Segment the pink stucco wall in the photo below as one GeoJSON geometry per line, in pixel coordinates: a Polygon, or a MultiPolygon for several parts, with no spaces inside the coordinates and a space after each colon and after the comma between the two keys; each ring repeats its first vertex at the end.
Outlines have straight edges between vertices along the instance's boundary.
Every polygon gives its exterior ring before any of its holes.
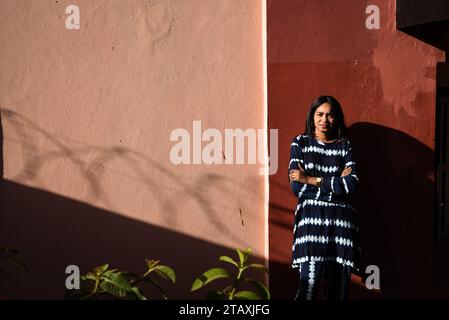
{"type": "Polygon", "coordinates": [[[12,271],[2,284],[4,298],[61,298],[64,290],[65,265],[78,264],[83,274],[102,262],[115,262],[116,267],[135,270],[143,269],[143,258],[158,258],[178,270],[179,288],[169,291],[174,298],[186,298],[194,276],[212,266],[220,254],[233,254],[232,249],[250,247],[261,262],[266,258],[265,234],[264,177],[259,174],[260,164],[228,165],[184,164],[175,166],[170,160],[170,150],[176,143],[169,140],[172,130],[183,128],[192,134],[193,120],[201,121],[202,129],[216,128],[224,135],[224,129],[263,129],[262,2],[258,0],[228,1],[191,0],[179,1],[110,0],[104,1],[49,1],[5,0],[0,2],[0,102],[3,133],[3,172],[0,241],[18,249],[23,260],[31,269],[26,275],[12,271]],[[67,30],[65,7],[72,4],[78,5],[81,13],[80,30],[67,30]]]}

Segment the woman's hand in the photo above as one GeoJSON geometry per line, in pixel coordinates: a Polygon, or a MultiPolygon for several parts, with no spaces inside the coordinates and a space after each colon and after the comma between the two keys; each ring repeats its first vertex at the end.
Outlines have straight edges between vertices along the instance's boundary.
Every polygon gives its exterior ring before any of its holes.
{"type": "Polygon", "coordinates": [[[290,183],[294,181],[297,181],[301,183],[306,183],[308,177],[307,175],[301,167],[300,168],[299,170],[290,170],[289,175],[289,177],[290,183]]]}
{"type": "Polygon", "coordinates": [[[352,172],[352,168],[350,167],[345,167],[345,168],[342,173],[341,176],[342,177],[344,177],[348,175],[352,172]]]}

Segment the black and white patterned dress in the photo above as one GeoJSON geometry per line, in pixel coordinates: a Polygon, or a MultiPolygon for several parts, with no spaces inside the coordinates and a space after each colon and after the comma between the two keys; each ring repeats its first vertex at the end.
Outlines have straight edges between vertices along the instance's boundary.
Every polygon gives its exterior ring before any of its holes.
{"type": "Polygon", "coordinates": [[[298,198],[298,204],[295,212],[292,253],[292,268],[298,268],[302,262],[321,261],[335,261],[341,264],[359,270],[358,261],[360,253],[356,210],[353,205],[352,196],[355,192],[358,181],[356,166],[353,156],[353,149],[348,139],[339,140],[329,143],[324,143],[306,135],[299,135],[292,140],[289,169],[299,169],[299,164],[311,176],[324,178],[321,187],[295,182],[290,183],[293,192],[298,198]],[[352,167],[352,173],[344,177],[340,177],[345,167],[352,167]]]}

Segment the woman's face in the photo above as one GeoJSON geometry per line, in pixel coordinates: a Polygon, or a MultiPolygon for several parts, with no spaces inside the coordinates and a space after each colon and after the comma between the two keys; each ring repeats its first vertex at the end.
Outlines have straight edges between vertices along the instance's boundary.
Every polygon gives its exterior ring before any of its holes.
{"type": "Polygon", "coordinates": [[[314,117],[314,121],[315,129],[316,133],[321,133],[325,135],[330,135],[335,125],[335,115],[332,111],[332,106],[328,103],[323,103],[315,110],[314,117]]]}

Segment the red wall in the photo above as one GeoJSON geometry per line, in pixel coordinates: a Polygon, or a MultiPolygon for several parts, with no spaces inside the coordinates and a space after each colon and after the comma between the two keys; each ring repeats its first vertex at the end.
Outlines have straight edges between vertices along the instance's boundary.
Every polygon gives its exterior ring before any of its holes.
{"type": "Polygon", "coordinates": [[[433,285],[439,278],[433,272],[433,197],[436,63],[443,60],[445,53],[395,29],[395,1],[347,1],[268,0],[267,7],[268,53],[268,128],[279,128],[279,173],[270,177],[270,282],[273,298],[292,299],[297,289],[297,270],[292,270],[290,264],[294,207],[297,202],[290,190],[287,178],[287,169],[291,139],[304,130],[306,112],[315,97],[322,94],[333,95],[340,101],[344,110],[350,137],[355,147],[360,173],[360,185],[357,203],[360,219],[364,263],[378,265],[381,273],[380,281],[382,293],[378,295],[354,285],[351,297],[356,298],[374,297],[387,298],[414,298],[439,296],[433,285]],[[380,8],[380,29],[368,30],[365,26],[366,8],[371,3],[380,8]]]}

